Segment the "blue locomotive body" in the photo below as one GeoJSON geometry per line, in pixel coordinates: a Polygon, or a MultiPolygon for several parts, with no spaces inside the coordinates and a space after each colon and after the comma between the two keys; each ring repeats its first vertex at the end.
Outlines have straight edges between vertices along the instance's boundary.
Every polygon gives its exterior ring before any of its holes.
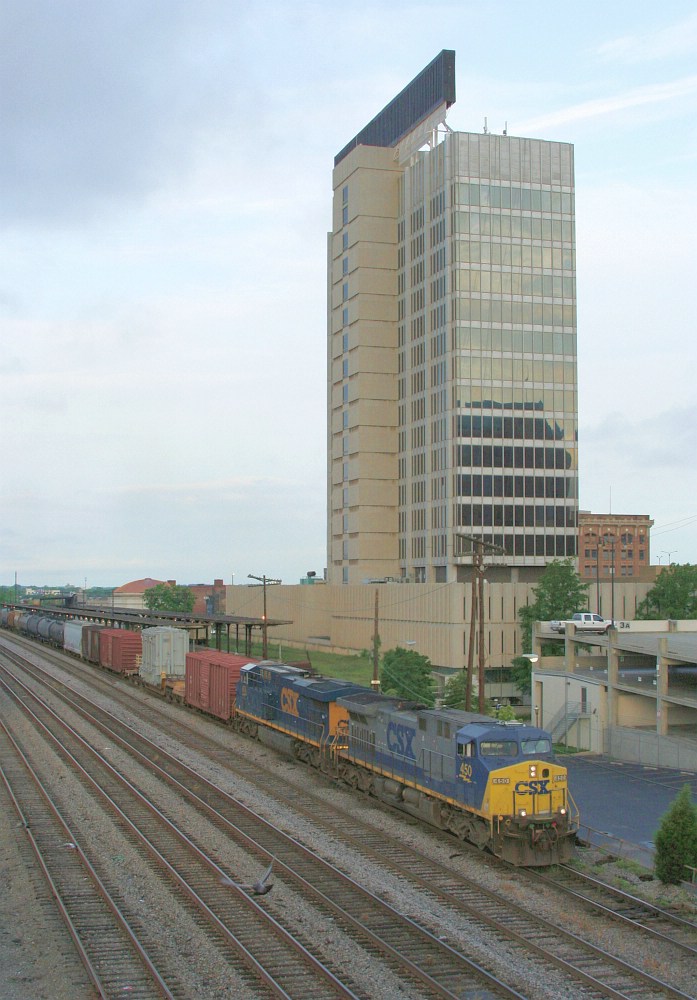
{"type": "Polygon", "coordinates": [[[348,719],[347,710],[339,708],[337,698],[367,690],[346,680],[310,676],[303,669],[271,662],[262,662],[242,668],[236,694],[235,721],[237,728],[258,735],[256,727],[260,725],[290,739],[289,745],[297,757],[319,765],[322,753],[335,753],[339,745],[345,741],[348,719]]]}
{"type": "Polygon", "coordinates": [[[308,676],[303,670],[280,664],[262,663],[243,668],[237,689],[234,725],[241,730],[287,750],[337,778],[431,824],[477,844],[515,864],[535,865],[556,863],[572,857],[579,818],[567,788],[567,769],[555,762],[550,735],[537,727],[495,720],[487,716],[453,710],[429,710],[416,703],[385,696],[346,681],[308,676]]]}

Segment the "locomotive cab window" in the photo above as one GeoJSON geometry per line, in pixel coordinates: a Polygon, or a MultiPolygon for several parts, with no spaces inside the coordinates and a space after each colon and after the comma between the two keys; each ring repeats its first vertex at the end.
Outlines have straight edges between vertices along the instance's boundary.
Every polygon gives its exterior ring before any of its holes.
{"type": "Polygon", "coordinates": [[[498,740],[500,741],[482,741],[480,744],[480,752],[482,756],[511,757],[517,756],[518,748],[517,743],[513,741],[498,740]]]}
{"type": "Polygon", "coordinates": [[[523,740],[521,742],[522,753],[527,755],[538,754],[546,754],[551,752],[551,743],[550,739],[540,738],[539,739],[523,740]]]}
{"type": "Polygon", "coordinates": [[[471,742],[465,743],[457,742],[457,755],[459,756],[470,757],[474,756],[474,743],[470,741],[471,742]]]}

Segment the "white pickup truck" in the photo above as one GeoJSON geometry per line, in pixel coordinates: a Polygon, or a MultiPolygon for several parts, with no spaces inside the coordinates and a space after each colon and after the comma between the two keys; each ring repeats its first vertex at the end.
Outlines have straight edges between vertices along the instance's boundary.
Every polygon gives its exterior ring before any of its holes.
{"type": "Polygon", "coordinates": [[[562,633],[566,631],[567,624],[573,624],[578,632],[598,633],[603,634],[607,632],[613,625],[613,621],[604,619],[598,614],[584,612],[573,614],[571,618],[567,620],[554,620],[549,623],[550,630],[555,632],[562,633]]]}

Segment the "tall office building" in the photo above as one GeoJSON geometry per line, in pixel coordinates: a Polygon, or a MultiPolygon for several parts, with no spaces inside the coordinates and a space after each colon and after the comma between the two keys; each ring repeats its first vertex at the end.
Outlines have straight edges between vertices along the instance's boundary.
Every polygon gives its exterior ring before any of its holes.
{"type": "Polygon", "coordinates": [[[335,157],[333,220],[328,249],[328,582],[360,583],[365,580],[391,578],[425,582],[469,580],[474,551],[486,551],[491,579],[531,578],[552,558],[576,557],[578,512],[576,316],[573,148],[569,144],[494,134],[455,133],[445,125],[446,111],[455,100],[455,56],[445,49],[335,157]]]}

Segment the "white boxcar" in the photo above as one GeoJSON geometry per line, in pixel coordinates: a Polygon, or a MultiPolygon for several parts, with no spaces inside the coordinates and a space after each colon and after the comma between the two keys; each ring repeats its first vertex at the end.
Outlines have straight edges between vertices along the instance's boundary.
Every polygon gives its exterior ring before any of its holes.
{"type": "Polygon", "coordinates": [[[189,649],[188,632],[184,629],[169,627],[156,627],[142,630],[142,658],[138,673],[145,683],[159,687],[164,673],[167,677],[184,678],[186,669],[186,655],[189,649]]]}
{"type": "Polygon", "coordinates": [[[93,622],[87,621],[65,620],[63,648],[68,651],[80,656],[82,655],[82,634],[84,628],[96,624],[93,622]]]}

